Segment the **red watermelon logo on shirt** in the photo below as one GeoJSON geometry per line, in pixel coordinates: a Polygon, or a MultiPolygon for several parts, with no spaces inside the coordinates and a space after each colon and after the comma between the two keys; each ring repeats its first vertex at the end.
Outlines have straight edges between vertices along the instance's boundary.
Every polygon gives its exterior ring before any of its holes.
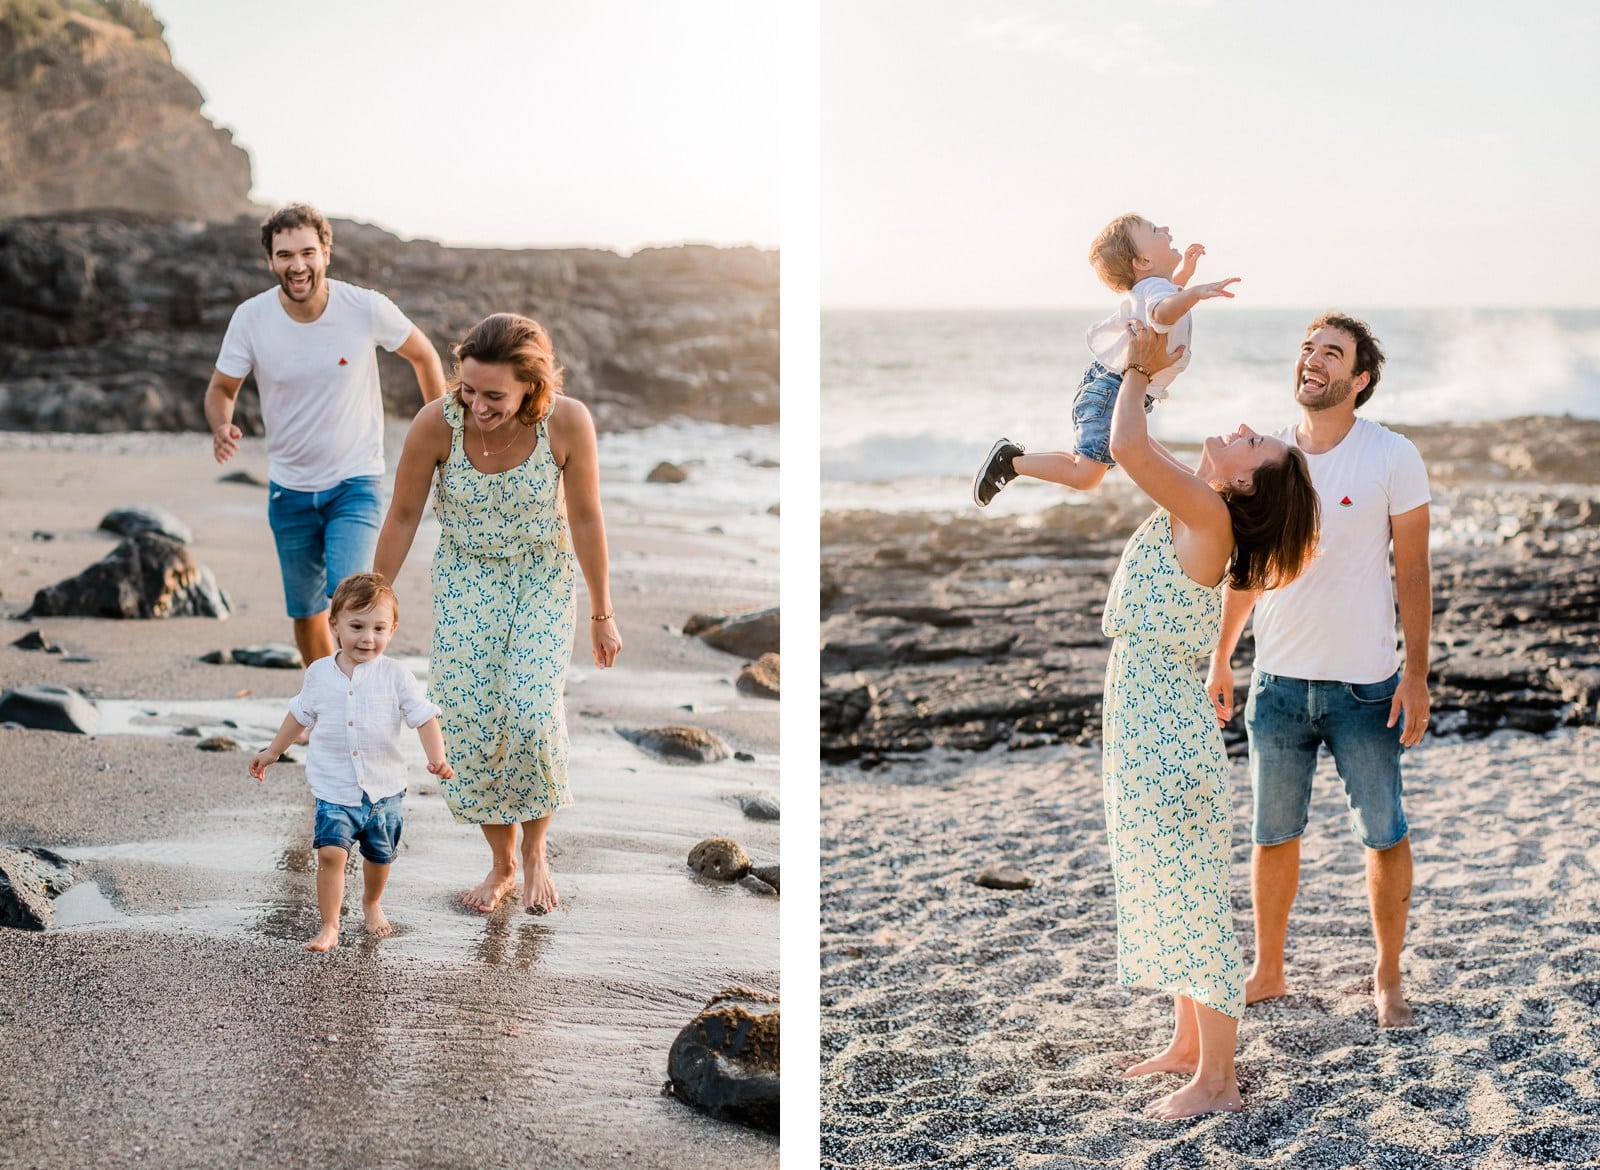
{"type": "Polygon", "coordinates": [[[1346,495],[1341,499],[1340,504],[1341,507],[1352,507],[1352,501],[1348,495],[1346,495]]]}
{"type": "MultiPolygon", "coordinates": [[[[338,362],[339,366],[344,366],[348,364],[347,359],[343,357],[341,357],[338,362]]],[[[1348,503],[1348,500],[1345,502],[1348,503]]]]}

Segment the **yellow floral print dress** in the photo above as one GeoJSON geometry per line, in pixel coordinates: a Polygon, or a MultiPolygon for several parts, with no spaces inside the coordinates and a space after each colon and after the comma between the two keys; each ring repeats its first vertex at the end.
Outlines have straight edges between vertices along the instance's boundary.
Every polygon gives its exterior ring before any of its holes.
{"type": "Polygon", "coordinates": [[[575,567],[559,469],[550,450],[547,420],[538,422],[535,449],[524,463],[502,473],[484,473],[470,465],[463,446],[464,411],[448,396],[443,411],[452,428],[451,455],[435,472],[434,507],[443,531],[432,564],[434,625],[428,694],[441,709],[441,724],[455,778],[440,783],[450,809],[458,823],[509,824],[539,819],[571,802],[566,781],[568,746],[563,693],[565,672],[571,658],[575,613],[575,567]]]}
{"type": "Polygon", "coordinates": [[[1222,736],[1206,694],[1200,659],[1210,655],[1219,638],[1223,585],[1207,588],[1190,579],[1179,565],[1168,514],[1158,510],[1129,539],[1109,591],[1101,628],[1114,639],[1107,669],[1103,718],[1104,796],[1117,903],[1119,983],[1180,993],[1237,1019],[1244,1013],[1244,969],[1233,927],[1230,892],[1231,808],[1228,793],[1228,765],[1222,736]]]}

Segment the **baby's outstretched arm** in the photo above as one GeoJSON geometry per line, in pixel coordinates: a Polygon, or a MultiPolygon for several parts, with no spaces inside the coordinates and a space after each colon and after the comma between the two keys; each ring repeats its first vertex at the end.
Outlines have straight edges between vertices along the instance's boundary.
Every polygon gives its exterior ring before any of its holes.
{"type": "Polygon", "coordinates": [[[299,735],[304,726],[290,713],[285,718],[271,744],[253,757],[249,765],[249,774],[259,781],[264,781],[266,768],[278,760],[299,735]]]}
{"type": "Polygon", "coordinates": [[[1203,245],[1196,243],[1188,246],[1185,250],[1182,262],[1172,277],[1172,281],[1181,288],[1185,287],[1194,274],[1198,259],[1206,253],[1203,245]]]}
{"type": "Polygon", "coordinates": [[[1157,302],[1150,312],[1150,321],[1166,329],[1174,325],[1201,300],[1219,297],[1232,299],[1234,294],[1227,288],[1241,279],[1236,277],[1220,281],[1196,285],[1191,288],[1186,288],[1157,302]]]}
{"type": "Polygon", "coordinates": [[[416,727],[428,760],[427,771],[442,779],[450,779],[455,775],[446,758],[444,743],[437,716],[416,727]]]}

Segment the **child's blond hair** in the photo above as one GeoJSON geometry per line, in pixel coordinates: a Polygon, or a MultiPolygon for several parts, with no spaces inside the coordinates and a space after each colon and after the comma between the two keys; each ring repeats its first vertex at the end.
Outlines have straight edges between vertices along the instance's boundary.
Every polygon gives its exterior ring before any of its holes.
{"type": "Polygon", "coordinates": [[[374,572],[365,572],[350,575],[341,581],[331,598],[330,621],[336,621],[341,613],[347,609],[360,612],[374,608],[381,602],[387,601],[391,609],[393,622],[398,622],[398,599],[393,589],[382,575],[374,572]]]}
{"type": "Polygon", "coordinates": [[[1138,253],[1131,237],[1131,228],[1144,221],[1144,217],[1134,213],[1126,213],[1113,220],[1097,235],[1089,250],[1089,261],[1102,282],[1115,291],[1125,292],[1131,289],[1138,280],[1135,265],[1138,253]]]}

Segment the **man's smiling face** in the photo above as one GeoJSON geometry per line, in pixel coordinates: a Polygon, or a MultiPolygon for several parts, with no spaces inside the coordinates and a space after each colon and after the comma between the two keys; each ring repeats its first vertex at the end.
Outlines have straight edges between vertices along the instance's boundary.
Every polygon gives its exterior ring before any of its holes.
{"type": "Polygon", "coordinates": [[[1302,344],[1295,371],[1294,381],[1296,402],[1307,410],[1320,411],[1336,407],[1366,386],[1369,377],[1364,373],[1358,376],[1353,373],[1356,351],[1356,339],[1343,329],[1325,325],[1309,333],[1302,344]]]}

